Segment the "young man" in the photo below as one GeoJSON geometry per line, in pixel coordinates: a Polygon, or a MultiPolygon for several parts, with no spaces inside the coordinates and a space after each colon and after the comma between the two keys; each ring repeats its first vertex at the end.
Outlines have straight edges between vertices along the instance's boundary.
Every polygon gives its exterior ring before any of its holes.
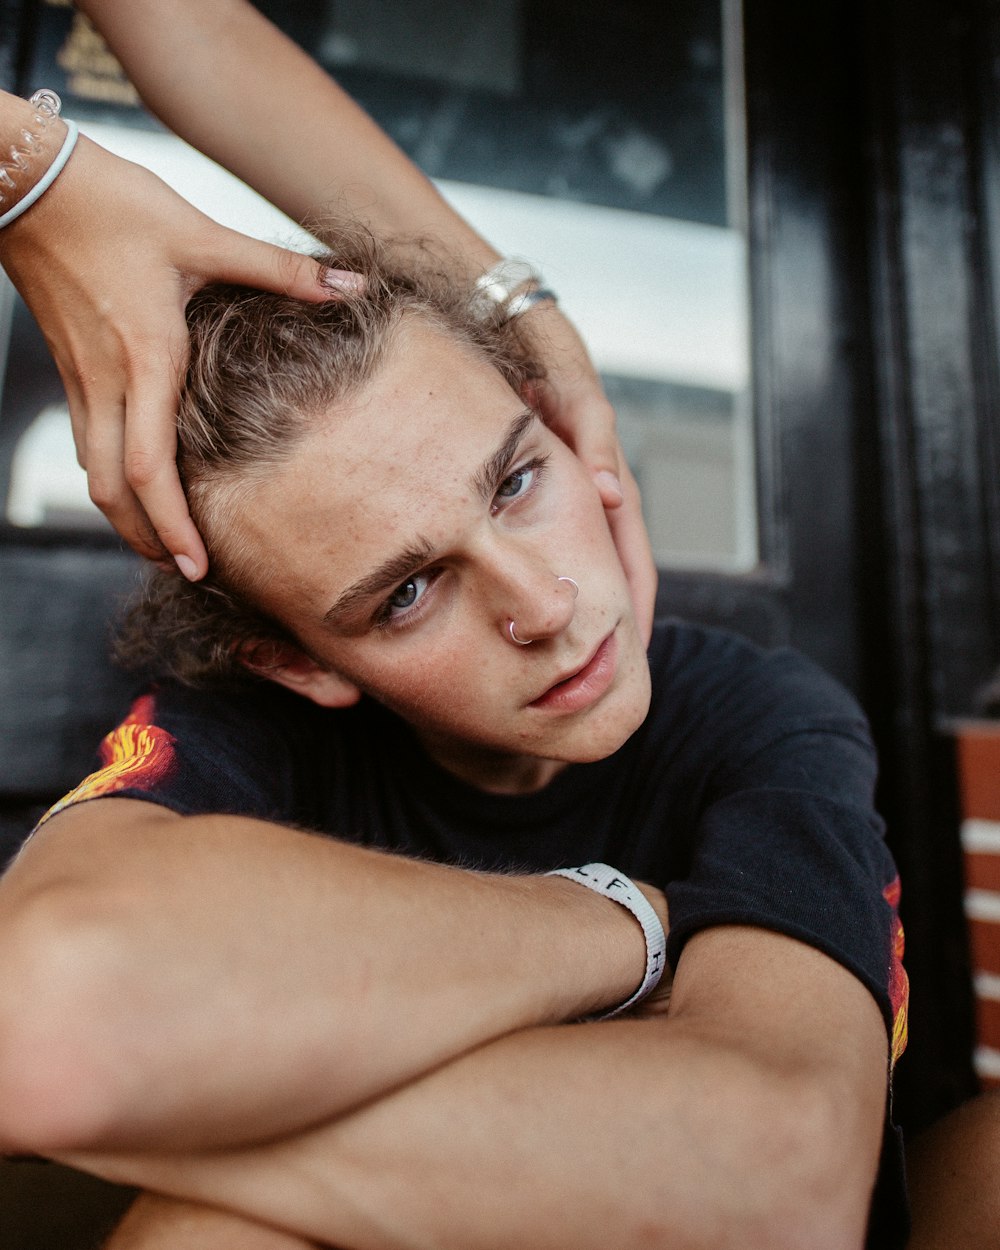
{"type": "Polygon", "coordinates": [[[203,292],[192,305],[192,363],[181,411],[181,467],[193,514],[213,559],[207,583],[160,575],[130,635],[176,677],[147,692],[105,744],[103,767],[53,811],[0,884],[0,1149],[46,1154],[153,1192],[112,1244],[276,1250],[318,1244],[354,1248],[708,1247],[840,1249],[901,1245],[906,1233],[887,1117],[887,1074],[906,1037],[896,877],[872,803],[875,763],[863,719],[848,695],[801,658],[674,622],[658,628],[648,653],[592,478],[530,407],[538,376],[510,321],[433,273],[395,271],[372,250],[354,244],[326,261],[364,275],[363,294],[322,306],[233,289],[203,292]],[[668,933],[672,995],[633,1005],[657,960],[651,907],[668,933]]]}

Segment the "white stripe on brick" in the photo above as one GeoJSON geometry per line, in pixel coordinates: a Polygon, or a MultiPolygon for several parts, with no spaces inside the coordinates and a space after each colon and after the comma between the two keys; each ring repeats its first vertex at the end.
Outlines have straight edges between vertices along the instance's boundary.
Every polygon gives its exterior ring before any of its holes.
{"type": "Polygon", "coordinates": [[[986,1046],[980,1046],[975,1049],[974,1060],[975,1070],[979,1076],[1000,1079],[1000,1051],[986,1046]]]}
{"type": "Polygon", "coordinates": [[[1000,821],[995,821],[972,819],[967,819],[962,822],[961,831],[961,840],[963,848],[967,853],[985,853],[1000,854],[1000,821]]]}
{"type": "Polygon", "coordinates": [[[986,972],[975,972],[974,977],[974,986],[976,995],[981,999],[993,1001],[1000,1001],[1000,975],[986,972]]]}
{"type": "Polygon", "coordinates": [[[971,889],[965,892],[965,911],[968,918],[974,920],[1000,923],[1000,892],[975,889],[971,889]]]}

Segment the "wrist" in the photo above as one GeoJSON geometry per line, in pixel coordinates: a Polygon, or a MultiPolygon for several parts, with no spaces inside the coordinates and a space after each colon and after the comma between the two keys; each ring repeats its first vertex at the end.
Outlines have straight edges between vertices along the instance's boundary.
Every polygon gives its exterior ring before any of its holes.
{"type": "Polygon", "coordinates": [[[8,96],[5,102],[5,122],[0,149],[0,229],[12,223],[36,202],[58,176],[73,151],[78,133],[75,123],[65,121],[59,117],[60,98],[50,91],[38,91],[27,102],[8,96]]]}
{"type": "Polygon", "coordinates": [[[666,937],[660,917],[638,886],[620,871],[604,863],[589,863],[579,867],[555,870],[548,875],[562,877],[615,904],[629,913],[639,925],[644,939],[645,953],[642,976],[638,984],[624,1000],[620,999],[613,1009],[601,1011],[596,1018],[604,1019],[623,1013],[639,1003],[655,990],[664,970],[666,955],[666,937]]]}
{"type": "Polygon", "coordinates": [[[588,865],[583,869],[558,870],[542,878],[560,908],[561,932],[565,940],[561,988],[566,994],[560,1000],[560,1017],[563,1021],[607,1018],[629,1009],[653,990],[665,964],[665,938],[661,917],[635,884],[606,865],[588,865]],[[634,910],[619,897],[627,888],[638,899],[634,910]],[[590,873],[593,868],[607,870],[603,873],[590,873]],[[613,880],[612,889],[601,888],[613,880]]]}
{"type": "Polygon", "coordinates": [[[475,281],[476,300],[485,315],[492,315],[506,321],[514,320],[540,305],[554,306],[558,303],[556,293],[546,285],[540,273],[529,262],[513,257],[500,259],[480,274],[475,281]]]}

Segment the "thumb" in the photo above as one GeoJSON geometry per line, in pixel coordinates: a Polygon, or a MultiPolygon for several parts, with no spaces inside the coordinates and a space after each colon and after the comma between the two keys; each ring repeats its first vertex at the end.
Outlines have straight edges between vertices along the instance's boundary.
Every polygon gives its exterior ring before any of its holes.
{"type": "Polygon", "coordinates": [[[621,479],[623,454],[617,435],[613,407],[602,397],[599,402],[589,396],[585,403],[577,403],[569,413],[564,409],[555,413],[551,395],[546,397],[542,402],[542,411],[547,421],[573,449],[578,458],[590,471],[605,508],[617,508],[623,503],[624,493],[621,479]]]}
{"type": "Polygon", "coordinates": [[[307,255],[226,230],[226,246],[215,254],[211,280],[230,282],[313,302],[363,292],[365,285],[363,275],[340,269],[331,269],[307,255]]]}

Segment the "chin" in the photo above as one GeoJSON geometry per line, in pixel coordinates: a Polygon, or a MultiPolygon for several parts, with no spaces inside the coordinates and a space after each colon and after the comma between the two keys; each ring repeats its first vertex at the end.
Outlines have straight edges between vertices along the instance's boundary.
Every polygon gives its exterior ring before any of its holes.
{"type": "Polygon", "coordinates": [[[580,726],[571,744],[567,742],[563,752],[551,756],[567,763],[592,763],[607,758],[620,749],[645,721],[651,700],[651,689],[647,669],[636,689],[607,709],[602,708],[599,713],[580,726]]]}

